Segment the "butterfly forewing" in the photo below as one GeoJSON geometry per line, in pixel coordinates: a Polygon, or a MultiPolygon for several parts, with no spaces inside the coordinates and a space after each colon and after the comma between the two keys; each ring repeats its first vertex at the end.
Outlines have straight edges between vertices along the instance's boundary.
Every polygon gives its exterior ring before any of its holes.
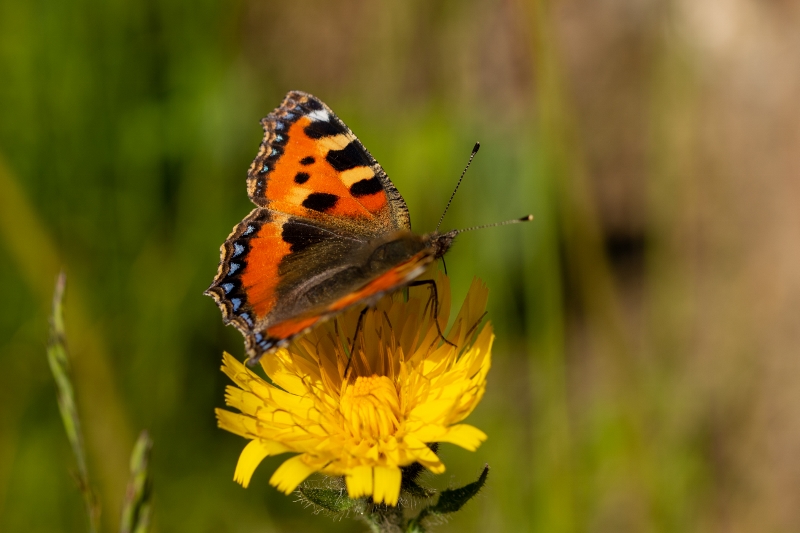
{"type": "Polygon", "coordinates": [[[266,133],[259,152],[248,173],[248,192],[252,201],[258,205],[289,214],[318,220],[335,219],[334,225],[357,226],[374,234],[397,229],[410,229],[408,211],[404,201],[382,168],[344,123],[323,103],[311,95],[300,92],[289,92],[280,107],[261,121],[266,133]]]}

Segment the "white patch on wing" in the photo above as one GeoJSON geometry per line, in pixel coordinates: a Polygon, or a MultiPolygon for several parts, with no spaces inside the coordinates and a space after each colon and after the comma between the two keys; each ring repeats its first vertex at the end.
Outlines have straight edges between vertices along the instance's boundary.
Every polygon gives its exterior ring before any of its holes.
{"type": "Polygon", "coordinates": [[[323,110],[316,110],[306,115],[311,119],[315,121],[320,121],[327,122],[330,120],[330,116],[327,111],[323,110]]]}

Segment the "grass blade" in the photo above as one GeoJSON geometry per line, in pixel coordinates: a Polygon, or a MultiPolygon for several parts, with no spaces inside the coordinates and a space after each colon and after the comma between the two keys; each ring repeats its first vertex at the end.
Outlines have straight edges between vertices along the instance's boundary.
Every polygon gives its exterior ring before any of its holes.
{"type": "Polygon", "coordinates": [[[149,469],[149,464],[152,442],[146,430],[141,432],[132,452],[130,463],[130,477],[123,505],[120,533],[146,533],[149,529],[151,510],[152,481],[149,469]]]}
{"type": "Polygon", "coordinates": [[[70,373],[70,366],[66,342],[65,330],[63,314],[63,302],[66,280],[66,275],[62,272],[58,276],[52,302],[52,309],[47,355],[50,368],[56,383],[59,409],[66,433],[76,459],[77,467],[76,477],[79,489],[83,496],[88,517],[90,533],[97,533],[100,509],[95,496],[90,487],[84,442],[80,420],[78,415],[74,389],[70,373]]]}

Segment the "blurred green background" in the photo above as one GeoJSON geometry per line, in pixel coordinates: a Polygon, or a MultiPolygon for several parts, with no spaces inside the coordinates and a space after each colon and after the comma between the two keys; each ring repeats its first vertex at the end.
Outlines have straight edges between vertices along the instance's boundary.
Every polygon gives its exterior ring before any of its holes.
{"type": "Polygon", "coordinates": [[[222,325],[217,307],[202,293],[215,274],[220,243],[250,208],[244,177],[262,136],[259,122],[292,88],[313,93],[334,109],[379,160],[405,197],[417,232],[433,229],[475,140],[483,145],[443,226],[446,230],[534,213],[534,223],[462,235],[447,259],[457,301],[476,274],[491,287],[490,314],[498,335],[487,395],[469,421],[487,432],[490,439],[474,454],[446,445],[441,450],[448,472],[429,481],[440,488],[472,481],[485,462],[493,467],[486,490],[439,531],[589,532],[800,531],[800,114],[800,11],[796,2],[741,0],[564,0],[370,1],[0,0],[0,493],[0,532],[85,531],[87,521],[70,472],[74,463],[59,417],[45,350],[50,295],[59,268],[68,272],[66,321],[93,482],[103,504],[105,531],[116,530],[131,448],[138,430],[148,427],[154,440],[155,531],[364,531],[364,524],[314,515],[267,484],[280,458],[264,461],[246,491],[231,480],[243,439],[217,429],[212,410],[222,404],[226,380],[219,369],[223,349],[242,356],[241,335],[222,325]]]}

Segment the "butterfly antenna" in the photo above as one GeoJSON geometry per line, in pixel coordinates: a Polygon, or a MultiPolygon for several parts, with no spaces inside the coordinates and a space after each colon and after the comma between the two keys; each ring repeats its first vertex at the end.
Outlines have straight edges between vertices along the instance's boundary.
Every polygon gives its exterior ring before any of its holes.
{"type": "Polygon", "coordinates": [[[534,215],[528,215],[520,218],[488,224],[470,227],[465,229],[455,230],[458,234],[476,230],[481,229],[512,224],[514,224],[531,221],[534,219],[534,215]]]}
{"type": "Polygon", "coordinates": [[[441,225],[446,214],[457,191],[473,159],[477,153],[480,147],[480,143],[476,142],[470,155],[469,160],[465,168],[460,177],[454,190],[438,223],[434,232],[438,232],[438,230],[441,225]]]}

